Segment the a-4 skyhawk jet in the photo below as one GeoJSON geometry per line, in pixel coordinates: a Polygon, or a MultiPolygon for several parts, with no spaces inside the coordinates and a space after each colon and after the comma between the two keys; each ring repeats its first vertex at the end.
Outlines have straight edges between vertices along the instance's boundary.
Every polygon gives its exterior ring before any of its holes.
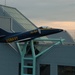
{"type": "Polygon", "coordinates": [[[23,32],[19,32],[11,33],[4,30],[0,28],[0,43],[10,43],[16,41],[27,41],[40,37],[44,36],[58,33],[64,31],[62,29],[58,29],[45,27],[39,27],[39,28],[29,31],[23,32]]]}

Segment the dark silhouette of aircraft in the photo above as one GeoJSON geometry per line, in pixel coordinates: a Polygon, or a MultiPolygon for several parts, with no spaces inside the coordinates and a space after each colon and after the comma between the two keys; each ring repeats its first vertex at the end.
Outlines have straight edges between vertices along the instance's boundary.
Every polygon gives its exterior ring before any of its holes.
{"type": "Polygon", "coordinates": [[[40,27],[38,28],[30,31],[24,32],[19,32],[11,33],[4,30],[0,28],[0,43],[10,43],[16,41],[21,41],[19,42],[23,41],[27,41],[40,37],[53,34],[58,33],[64,31],[61,29],[57,29],[45,27],[40,27]]]}

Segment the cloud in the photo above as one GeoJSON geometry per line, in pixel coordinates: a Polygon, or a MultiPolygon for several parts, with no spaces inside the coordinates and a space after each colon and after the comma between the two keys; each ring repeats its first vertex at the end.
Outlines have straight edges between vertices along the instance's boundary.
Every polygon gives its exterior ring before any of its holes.
{"type": "Polygon", "coordinates": [[[51,21],[39,20],[41,21],[37,20],[38,21],[34,20],[31,20],[38,26],[47,26],[55,28],[61,28],[67,30],[75,30],[75,22],[69,21],[62,21],[64,22],[60,21],[51,21]]]}
{"type": "MultiPolygon", "coordinates": [[[[36,19],[40,20],[41,18],[41,20],[52,21],[75,21],[75,16],[74,18],[75,14],[75,1],[73,0],[20,0],[22,1],[16,0],[6,0],[8,2],[6,2],[8,6],[10,6],[14,7],[18,9],[26,16],[30,19],[34,19],[38,20],[36,19]]],[[[5,0],[0,0],[0,4],[1,2],[3,5],[5,0]]]]}
{"type": "Polygon", "coordinates": [[[32,19],[39,19],[53,21],[75,21],[74,15],[75,13],[75,9],[74,11],[75,7],[74,5],[75,1],[71,0],[65,0],[67,1],[63,0],[46,0],[48,1],[42,0],[41,1],[39,0],[38,1],[32,0],[31,1],[27,0],[29,1],[25,0],[23,4],[21,6],[19,1],[19,4],[18,9],[20,9],[23,13],[24,14],[29,18],[32,19]]]}

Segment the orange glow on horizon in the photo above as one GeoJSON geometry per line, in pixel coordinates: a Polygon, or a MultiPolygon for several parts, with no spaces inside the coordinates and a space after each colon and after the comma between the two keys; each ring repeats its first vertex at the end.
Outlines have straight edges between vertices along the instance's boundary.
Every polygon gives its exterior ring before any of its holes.
{"type": "Polygon", "coordinates": [[[68,21],[70,22],[66,21],[45,21],[39,20],[41,21],[33,20],[36,25],[36,26],[40,27],[38,26],[47,26],[55,28],[61,28],[66,30],[70,29],[68,30],[75,30],[75,22],[72,22],[68,21]]]}
{"type": "Polygon", "coordinates": [[[37,27],[44,26],[48,26],[54,28],[59,28],[65,30],[67,30],[74,39],[75,39],[75,22],[67,21],[45,21],[39,20],[41,21],[35,20],[33,20],[33,21],[37,27]]]}

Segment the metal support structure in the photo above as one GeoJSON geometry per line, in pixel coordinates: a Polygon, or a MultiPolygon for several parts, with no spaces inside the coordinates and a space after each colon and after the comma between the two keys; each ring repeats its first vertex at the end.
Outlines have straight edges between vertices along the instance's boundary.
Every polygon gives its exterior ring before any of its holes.
{"type": "Polygon", "coordinates": [[[34,46],[33,40],[29,41],[31,42],[28,42],[25,43],[23,48],[21,50],[20,44],[18,42],[17,44],[19,51],[21,55],[21,75],[36,75],[36,59],[35,55],[34,46]],[[30,43],[31,50],[32,54],[32,56],[28,57],[30,56],[25,56],[26,54],[26,50],[28,43],[30,43]],[[25,70],[26,73],[24,73],[24,69],[28,69],[28,68],[32,69],[32,74],[27,74],[27,72],[25,70]],[[25,61],[30,61],[31,59],[32,63],[32,66],[25,65],[25,61]]]}
{"type": "MultiPolygon", "coordinates": [[[[35,53],[34,44],[34,40],[29,41],[25,42],[22,49],[21,48],[19,43],[17,43],[17,46],[21,55],[21,75],[36,75],[36,60],[38,57],[46,52],[56,45],[57,45],[61,43],[62,44],[64,40],[65,39],[35,39],[35,41],[58,41],[46,49],[36,55],[35,53]],[[32,54],[33,55],[29,56],[26,55],[27,51],[27,45],[30,44],[30,46],[32,54]],[[32,62],[32,64],[33,65],[29,66],[26,64],[24,63],[28,61],[33,61],[32,62]],[[32,69],[32,74],[28,74],[27,71],[28,67],[30,69],[32,69]],[[26,69],[26,71],[23,70],[26,69]],[[25,72],[25,73],[24,74],[24,72],[25,72]]],[[[28,62],[28,63],[29,63],[30,62],[28,62]]]]}
{"type": "Polygon", "coordinates": [[[35,54],[34,43],[32,39],[31,42],[31,47],[33,58],[33,75],[36,75],[36,59],[35,54]]]}

